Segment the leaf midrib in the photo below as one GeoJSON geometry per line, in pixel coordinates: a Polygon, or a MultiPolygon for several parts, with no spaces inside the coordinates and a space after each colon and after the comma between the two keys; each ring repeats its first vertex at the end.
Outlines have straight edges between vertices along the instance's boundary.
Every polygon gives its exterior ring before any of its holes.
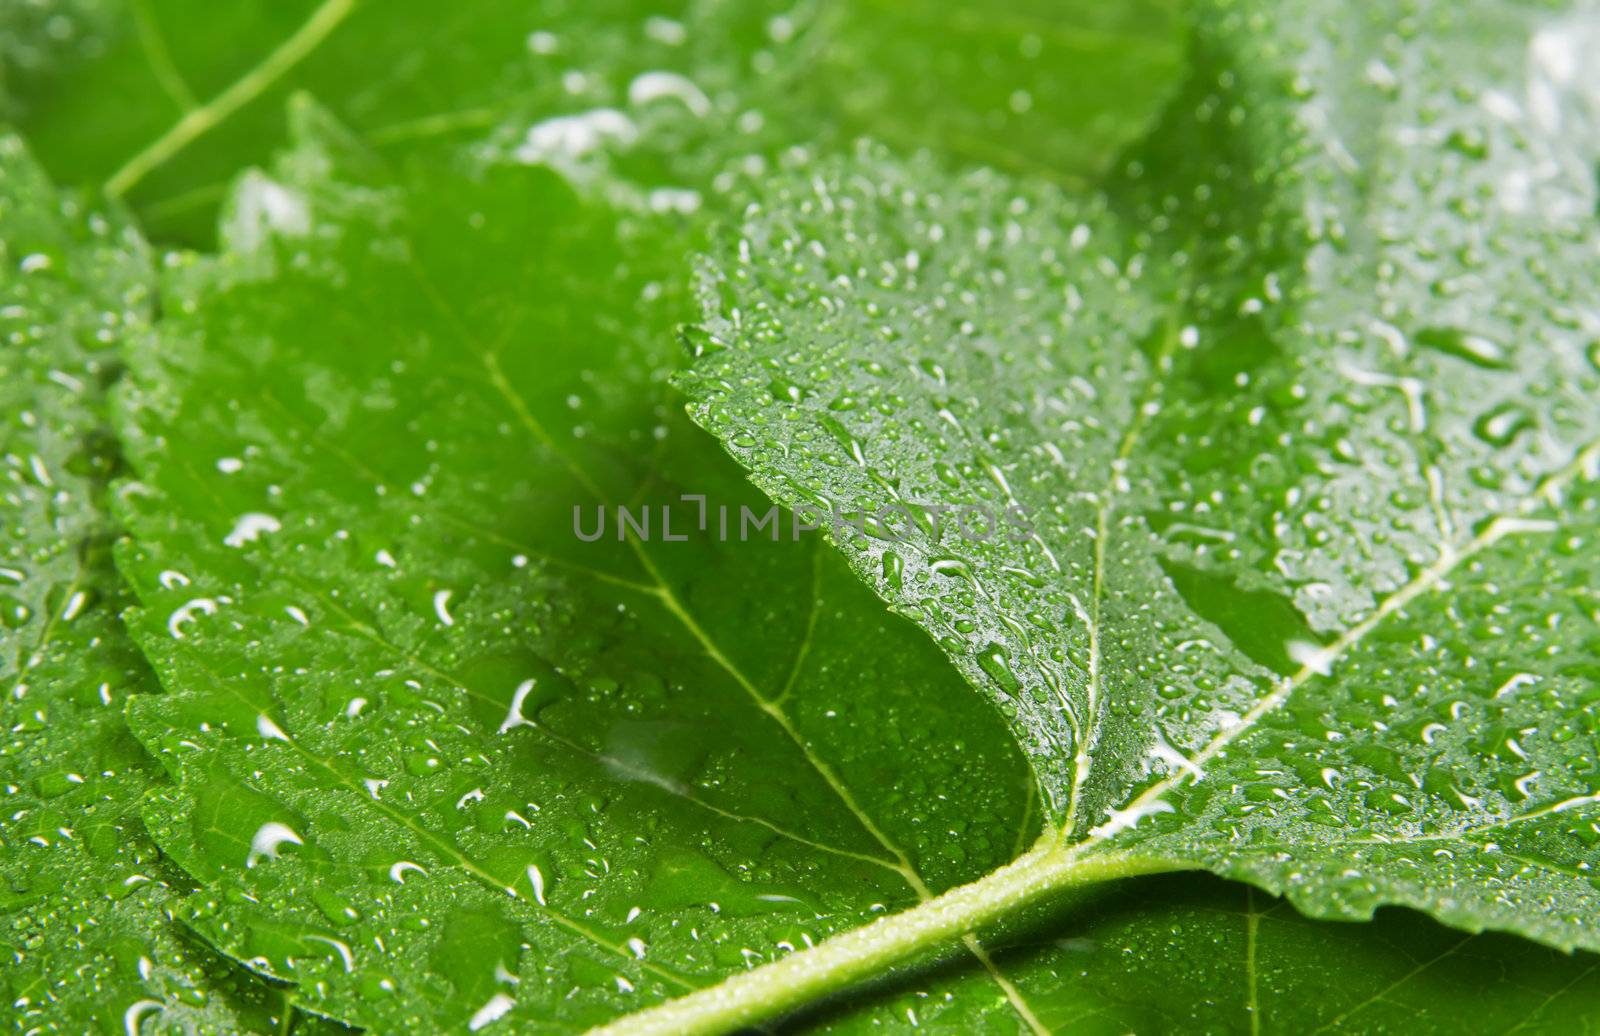
{"type": "Polygon", "coordinates": [[[1125,469],[1149,423],[1150,409],[1160,397],[1179,342],[1179,331],[1174,314],[1169,311],[1165,320],[1161,345],[1152,364],[1153,370],[1135,406],[1111,464],[1097,507],[1090,609],[1085,617],[1089,639],[1088,681],[1085,708],[1086,720],[1078,734],[1069,807],[1061,829],[1060,841],[1070,840],[1078,820],[1081,796],[1092,772],[1093,753],[1100,730],[1100,697],[1103,684],[1103,661],[1100,635],[1106,566],[1106,544],[1110,534],[1110,519],[1123,492],[1120,487],[1126,478],[1125,469]]]}

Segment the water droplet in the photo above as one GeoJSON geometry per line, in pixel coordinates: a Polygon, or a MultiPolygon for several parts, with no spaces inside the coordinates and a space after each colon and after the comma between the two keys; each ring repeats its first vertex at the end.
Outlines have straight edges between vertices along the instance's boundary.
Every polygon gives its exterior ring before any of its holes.
{"type": "Polygon", "coordinates": [[[1013,697],[1019,694],[1022,688],[1021,682],[1013,670],[1006,650],[999,644],[991,643],[978,652],[977,659],[980,668],[1007,695],[1013,697]]]}
{"type": "Polygon", "coordinates": [[[807,391],[799,384],[783,377],[773,377],[768,386],[769,391],[773,399],[783,402],[794,403],[799,403],[808,395],[807,391]]]}
{"type": "Polygon", "coordinates": [[[19,598],[11,596],[0,596],[0,624],[7,628],[14,629],[20,628],[30,620],[33,614],[32,608],[24,601],[19,598]]]}
{"type": "Polygon", "coordinates": [[[1466,361],[1481,368],[1492,370],[1510,370],[1511,364],[1503,347],[1488,337],[1451,327],[1429,327],[1419,331],[1412,337],[1416,344],[1466,361]]]}
{"type": "Polygon", "coordinates": [[[903,571],[904,563],[899,554],[893,551],[885,551],[882,557],[882,575],[885,582],[891,588],[897,590],[901,589],[903,585],[903,571]]]}
{"type": "Polygon", "coordinates": [[[1492,446],[1503,447],[1509,445],[1523,432],[1533,428],[1535,423],[1532,417],[1518,405],[1511,403],[1503,403],[1480,415],[1473,423],[1473,433],[1492,446]]]}
{"type": "Polygon", "coordinates": [[[232,530],[224,539],[225,546],[240,548],[259,539],[262,535],[276,532],[281,529],[281,522],[272,515],[252,512],[241,515],[236,521],[232,530]]]}
{"type": "Polygon", "coordinates": [[[290,827],[280,822],[269,822],[260,826],[252,838],[250,850],[246,862],[246,868],[254,868],[261,859],[277,859],[284,845],[303,845],[303,838],[290,827]]]}

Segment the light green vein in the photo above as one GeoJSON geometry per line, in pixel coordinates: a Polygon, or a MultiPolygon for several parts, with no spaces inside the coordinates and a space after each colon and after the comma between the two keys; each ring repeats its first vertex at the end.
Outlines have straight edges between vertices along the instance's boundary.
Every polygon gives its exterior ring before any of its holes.
{"type": "MultiPolygon", "coordinates": [[[[931,901],[935,896],[904,851],[872,818],[831,765],[817,754],[782,707],[766,695],[738,668],[684,605],[636,537],[629,537],[628,545],[655,585],[655,596],[694,639],[702,651],[734,680],[795,746],[861,826],[898,862],[896,868],[921,902],[931,901]]],[[[471,344],[483,361],[490,384],[528,433],[551,453],[590,494],[603,501],[605,496],[589,474],[558,446],[501,369],[494,350],[483,347],[462,318],[432,284],[425,271],[413,260],[413,269],[431,301],[456,325],[464,340],[471,344]]],[[[1050,1036],[1050,1032],[1027,1002],[1020,990],[1005,976],[975,936],[968,934],[961,940],[1003,992],[1013,1009],[1037,1036],[1050,1036]]]]}
{"type": "Polygon", "coordinates": [[[1161,346],[1152,366],[1152,374],[1135,406],[1099,496],[1097,507],[1090,608],[1085,618],[1089,640],[1089,675],[1083,717],[1076,723],[1077,737],[1071,795],[1059,837],[1063,842],[1070,837],[1078,819],[1081,797],[1091,771],[1093,755],[1099,732],[1099,713],[1103,687],[1103,655],[1101,643],[1102,609],[1104,598],[1107,541],[1110,537],[1110,520],[1126,479],[1125,469],[1136,448],[1164,387],[1180,337],[1177,321],[1169,311],[1165,323],[1161,346]]]}
{"type": "Polygon", "coordinates": [[[1476,936],[1468,934],[1435,956],[1416,965],[1413,969],[1370,996],[1349,1007],[1327,1022],[1306,1035],[1315,1036],[1320,1033],[1334,1031],[1353,1014],[1381,1001],[1389,994],[1457,952],[1473,940],[1476,936]]]}
{"type": "MultiPolygon", "coordinates": [[[[475,690],[459,677],[389,639],[312,585],[294,577],[286,577],[298,587],[345,621],[350,629],[373,645],[392,653],[395,657],[440,680],[470,698],[497,707],[503,707],[505,703],[475,690]]],[[[730,821],[757,824],[784,838],[827,853],[874,864],[899,873],[899,866],[893,861],[846,849],[808,838],[762,817],[730,811],[681,789],[656,781],[649,781],[650,785],[730,821]]],[[[546,738],[574,753],[607,767],[627,773],[627,766],[620,760],[586,748],[537,721],[524,717],[525,722],[546,738]]]]}
{"type": "Polygon", "coordinates": [[[1525,1029],[1536,1016],[1552,1004],[1575,989],[1582,983],[1592,978],[1600,968],[1600,960],[1597,960],[1569,981],[1550,993],[1537,1007],[1530,1011],[1514,1026],[1502,1035],[1509,1036],[1525,1029]]]}
{"type": "Polygon", "coordinates": [[[784,684],[779,693],[772,698],[772,704],[780,706],[789,699],[803,670],[813,642],[821,608],[821,581],[823,548],[820,540],[813,538],[811,569],[811,600],[805,630],[784,684]]]}
{"type": "MultiPolygon", "coordinates": [[[[1193,777],[1237,739],[1256,728],[1262,719],[1284,705],[1300,687],[1325,673],[1389,619],[1424,594],[1440,587],[1457,568],[1508,537],[1533,533],[1549,534],[1555,530],[1555,523],[1532,518],[1545,503],[1556,503],[1564,486],[1600,465],[1600,439],[1577,451],[1569,462],[1545,477],[1530,495],[1484,522],[1479,533],[1462,545],[1441,544],[1439,559],[1387,597],[1368,614],[1253,705],[1237,722],[1219,732],[1199,750],[1188,755],[1186,765],[1149,787],[1127,807],[1134,815],[1193,777]]],[[[1088,847],[1105,839],[1092,837],[1079,844],[1088,847]]]]}
{"type": "Polygon", "coordinates": [[[359,0],[324,0],[300,28],[256,65],[207,103],[189,109],[164,133],[132,157],[107,180],[105,190],[111,197],[120,197],[193,142],[263,93],[315,50],[354,9],[359,0]]]}

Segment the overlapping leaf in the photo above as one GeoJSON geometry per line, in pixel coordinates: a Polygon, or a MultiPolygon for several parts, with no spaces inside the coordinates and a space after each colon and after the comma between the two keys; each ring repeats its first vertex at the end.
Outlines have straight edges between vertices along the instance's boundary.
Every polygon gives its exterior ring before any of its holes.
{"type": "Polygon", "coordinates": [[[17,1032],[265,1032],[282,1005],[276,992],[247,982],[171,922],[170,913],[188,880],[157,853],[138,822],[140,799],[161,773],[125,728],[122,711],[128,699],[154,689],[154,680],[116,617],[128,600],[109,558],[111,530],[99,505],[117,455],[104,422],[104,388],[118,364],[113,349],[128,336],[148,331],[152,276],[140,238],[118,218],[55,192],[13,135],[0,135],[0,421],[0,719],[0,779],[5,805],[0,824],[0,948],[6,959],[0,990],[17,1032]]]}
{"type": "MultiPolygon", "coordinates": [[[[148,817],[161,843],[206,887],[187,919],[221,950],[294,983],[307,1006],[364,1024],[570,1030],[745,967],[917,898],[894,853],[861,823],[864,815],[933,890],[980,875],[1033,839],[1026,777],[1006,735],[921,636],[892,621],[813,540],[718,545],[703,539],[632,547],[574,538],[571,506],[591,530],[597,501],[678,505],[681,490],[765,510],[674,412],[652,372],[671,348],[671,301],[654,300],[659,225],[578,201],[558,180],[534,170],[398,184],[342,150],[342,135],[302,107],[310,138],[272,174],[247,178],[230,210],[230,252],[171,272],[166,332],[135,353],[129,429],[141,482],[124,493],[136,542],[123,561],[146,606],[135,623],[171,694],[136,709],[137,729],[180,779],[148,817]],[[572,311],[567,277],[616,284],[614,303],[572,311]],[[794,735],[758,705],[776,697],[794,735]]],[[[1216,1031],[1247,1028],[1253,1011],[1281,1029],[1387,1015],[1386,1001],[1434,982],[1470,984],[1503,967],[1492,988],[1506,1018],[1581,1018],[1587,962],[1552,959],[1391,919],[1348,934],[1351,960],[1330,973],[1300,965],[1292,939],[1328,940],[1279,906],[1253,939],[1239,892],[1176,882],[1157,898],[1137,890],[1000,933],[997,964],[1016,1001],[969,955],[798,1024],[838,1032],[924,1024],[970,1031],[1026,1031],[1017,1003],[1044,1025],[1111,1031],[1181,1024],[1216,1031]],[[1442,959],[1412,980],[1428,944],[1442,959]],[[1129,971],[1129,956],[1148,958],[1156,972],[1129,971]]]]}
{"type": "Polygon", "coordinates": [[[1335,15],[1323,5],[1214,4],[1200,21],[1194,84],[1105,200],[1073,202],[990,175],[954,180],[868,152],[855,162],[801,168],[785,188],[769,185],[705,282],[709,328],[692,382],[699,416],[779,501],[844,520],[896,504],[916,513],[838,542],[884,599],[922,624],[1013,721],[1039,773],[1060,838],[1130,845],[1280,890],[1312,916],[1367,917],[1378,903],[1415,905],[1460,928],[1512,930],[1561,947],[1597,948],[1595,703],[1600,354],[1584,295],[1595,274],[1595,96],[1578,56],[1597,23],[1588,7],[1563,16],[1518,5],[1388,5],[1335,15]],[[1025,530],[996,518],[1013,506],[1028,516],[1025,530]]]}

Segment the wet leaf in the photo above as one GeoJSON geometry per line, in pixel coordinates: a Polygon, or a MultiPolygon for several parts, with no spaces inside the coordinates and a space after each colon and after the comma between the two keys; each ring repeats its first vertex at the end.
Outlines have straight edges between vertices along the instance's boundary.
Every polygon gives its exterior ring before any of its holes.
{"type": "Polygon", "coordinates": [[[17,1031],[37,1033],[239,1032],[275,1030],[281,997],[197,945],[170,918],[173,905],[190,884],[154,847],[138,822],[140,799],[160,778],[160,770],[128,732],[122,714],[125,703],[154,689],[154,679],[116,617],[129,600],[110,563],[111,535],[100,498],[118,460],[103,414],[105,386],[118,366],[114,346],[150,327],[153,279],[141,241],[121,219],[55,191],[14,136],[0,135],[0,433],[0,778],[5,803],[0,822],[0,949],[6,960],[0,991],[17,1031]]]}
{"type": "Polygon", "coordinates": [[[1192,862],[1283,894],[1310,917],[1367,918],[1379,904],[1411,905],[1461,929],[1513,931],[1561,948],[1600,948],[1594,925],[1600,777],[1594,759],[1600,442],[1600,354],[1586,296],[1595,275],[1596,91],[1576,56],[1600,24],[1589,6],[1564,14],[1513,4],[1386,6],[1354,12],[1321,4],[1217,3],[1199,17],[1192,84],[1102,197],[1072,198],[990,174],[956,178],[867,149],[854,162],[800,163],[786,184],[766,183],[703,277],[707,324],[690,387],[697,414],[776,500],[833,514],[836,543],[887,602],[922,625],[1010,720],[1038,773],[1058,839],[1192,862]]]}
{"type": "MultiPolygon", "coordinates": [[[[1174,5],[843,3],[239,4],[66,2],[0,14],[1,109],[24,122],[55,172],[125,193],[157,239],[204,242],[222,204],[222,253],[168,257],[159,330],[131,343],[123,422],[135,469],[118,506],[134,537],[119,557],[141,605],[130,618],[167,691],[135,702],[131,722],[172,783],[129,740],[114,843],[167,875],[157,908],[312,1008],[379,1031],[573,1031],[788,955],[990,871],[1031,844],[1043,818],[1075,845],[1107,842],[1288,890],[1292,903],[1205,876],[1171,876],[1073,895],[789,1021],[793,1031],[1592,1031],[1593,959],[1388,910],[1361,927],[1308,920],[1412,902],[1460,927],[1508,927],[1559,945],[1592,945],[1594,583],[1592,562],[1595,329],[1581,302],[1593,268],[1593,89],[1569,49],[1590,23],[1493,3],[1459,13],[1213,4],[1200,14],[1189,87],[1100,196],[1062,196],[1102,173],[1174,87],[1174,5]],[[791,510],[776,511],[684,416],[668,379],[689,246],[744,193],[757,203],[707,282],[720,329],[692,331],[700,414],[791,510]],[[890,605],[935,635],[963,676],[796,523],[830,523],[863,527],[835,538],[890,605]],[[942,537],[862,507],[918,500],[945,506],[942,537]],[[824,159],[858,131],[931,157],[824,159]],[[288,96],[297,144],[267,171],[240,172],[278,146],[288,96]],[[1013,494],[1041,535],[1006,544],[1013,494]],[[127,808],[152,783],[145,817],[160,858],[127,808]],[[970,680],[1012,719],[1028,762],[970,680]],[[1181,760],[1229,736],[1197,774],[1181,760]],[[1029,179],[950,173],[978,163],[1029,179]],[[1238,716],[1286,698],[1235,737],[1238,716]]],[[[134,1016],[236,1029],[215,963],[181,941],[184,1010],[134,1016]]],[[[89,505],[109,468],[71,503],[105,593],[94,651],[134,661],[110,616],[126,602],[102,558],[108,525],[89,505]]],[[[25,968],[86,937],[74,912],[21,912],[25,968]]],[[[69,304],[98,321],[118,278],[85,274],[69,304]]],[[[46,430],[92,423],[97,394],[71,397],[46,430]]],[[[101,752],[96,724],[77,742],[15,741],[66,755],[101,752]]]]}
{"type": "Polygon", "coordinates": [[[822,106],[853,130],[911,151],[926,148],[945,156],[1058,181],[1080,183],[1102,174],[1123,147],[1142,135],[1178,81],[1182,54],[1177,2],[1148,0],[1113,4],[1028,0],[1003,6],[965,0],[954,2],[867,0],[820,6],[815,46],[821,67],[813,82],[826,94],[822,106]]]}

